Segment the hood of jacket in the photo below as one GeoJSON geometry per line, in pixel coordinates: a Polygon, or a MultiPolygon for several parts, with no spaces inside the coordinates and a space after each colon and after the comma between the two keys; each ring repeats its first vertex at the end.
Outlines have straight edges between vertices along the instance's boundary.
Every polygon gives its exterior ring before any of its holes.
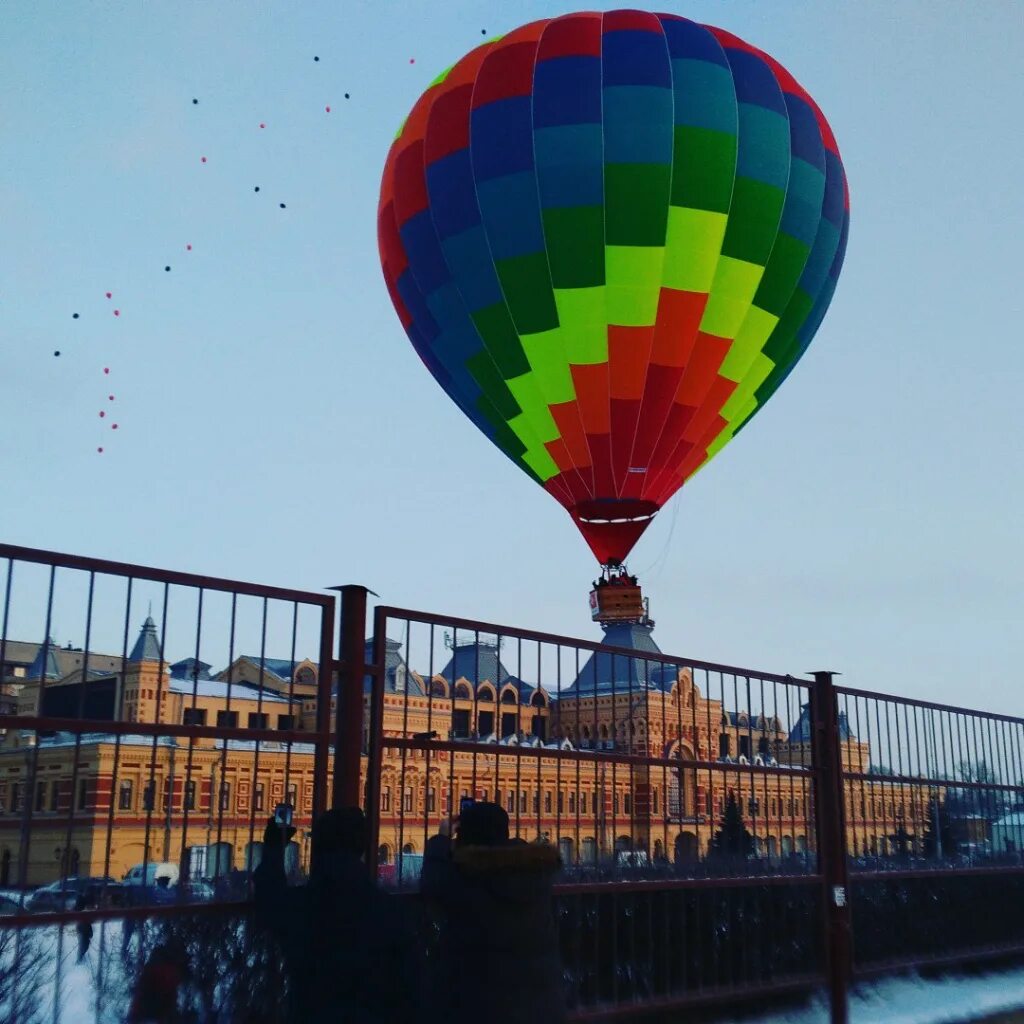
{"type": "Polygon", "coordinates": [[[455,866],[465,879],[485,889],[497,900],[519,903],[533,902],[549,893],[552,876],[560,869],[561,861],[557,849],[549,845],[512,842],[501,846],[455,846],[452,857],[455,866]]]}

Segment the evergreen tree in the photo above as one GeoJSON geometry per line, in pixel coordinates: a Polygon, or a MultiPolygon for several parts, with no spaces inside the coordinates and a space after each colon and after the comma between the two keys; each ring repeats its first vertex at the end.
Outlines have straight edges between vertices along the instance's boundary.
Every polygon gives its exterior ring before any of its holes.
{"type": "Polygon", "coordinates": [[[734,793],[730,792],[724,811],[721,823],[713,838],[710,846],[709,857],[716,860],[734,862],[744,862],[754,850],[754,839],[744,824],[740,808],[734,793]]]}

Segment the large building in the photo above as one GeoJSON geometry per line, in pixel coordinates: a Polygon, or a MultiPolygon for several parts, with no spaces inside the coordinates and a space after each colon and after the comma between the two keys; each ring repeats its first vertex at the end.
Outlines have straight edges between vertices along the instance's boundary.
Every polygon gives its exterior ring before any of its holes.
{"type": "MultiPolygon", "coordinates": [[[[505,668],[498,640],[475,636],[471,642],[453,644],[447,665],[430,677],[407,666],[400,642],[388,640],[384,669],[384,747],[380,780],[380,862],[415,861],[429,835],[468,798],[495,800],[506,807],[517,835],[557,843],[566,864],[593,864],[636,850],[657,861],[691,862],[705,855],[729,797],[734,796],[760,856],[773,863],[799,858],[813,848],[810,723],[806,706],[788,723],[776,714],[747,716],[702,693],[688,668],[677,670],[642,656],[659,653],[648,621],[606,624],[606,643],[638,652],[635,658],[596,651],[570,683],[556,693],[518,678],[505,668]],[[396,741],[429,734],[464,743],[454,750],[394,745],[396,741]],[[615,759],[622,754],[682,762],[681,767],[615,759]]],[[[127,659],[64,651],[47,644],[18,648],[23,664],[9,662],[4,686],[20,713],[93,720],[96,731],[45,735],[10,728],[0,741],[0,886],[14,883],[24,860],[30,885],[50,881],[64,873],[120,876],[142,861],[175,861],[193,874],[212,878],[257,862],[265,820],[279,801],[293,804],[299,832],[292,854],[299,869],[307,865],[314,764],[312,743],[115,736],[102,730],[104,720],[314,731],[319,668],[314,662],[239,656],[219,673],[193,658],[167,663],[154,621],[147,618],[127,659]]],[[[850,853],[882,853],[920,842],[926,811],[914,786],[865,786],[846,783],[850,853]]],[[[840,720],[844,766],[851,772],[867,772],[871,757],[844,717],[840,720]]]]}

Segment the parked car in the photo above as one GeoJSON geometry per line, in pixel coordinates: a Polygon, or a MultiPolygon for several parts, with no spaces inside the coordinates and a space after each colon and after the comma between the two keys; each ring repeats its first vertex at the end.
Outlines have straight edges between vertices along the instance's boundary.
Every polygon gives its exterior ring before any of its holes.
{"type": "Polygon", "coordinates": [[[64,912],[80,908],[92,908],[101,905],[123,905],[121,885],[115,879],[107,877],[68,877],[38,889],[27,899],[26,908],[32,912],[64,912]]]}

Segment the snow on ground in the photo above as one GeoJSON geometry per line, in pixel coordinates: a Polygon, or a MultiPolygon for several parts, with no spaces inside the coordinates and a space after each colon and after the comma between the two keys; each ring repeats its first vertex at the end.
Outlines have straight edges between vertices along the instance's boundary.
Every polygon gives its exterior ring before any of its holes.
{"type": "MultiPolygon", "coordinates": [[[[121,921],[108,922],[102,939],[105,971],[99,968],[100,929],[97,924],[90,948],[81,964],[78,960],[78,937],[74,927],[34,929],[45,966],[32,999],[42,1018],[55,1024],[111,1024],[123,1020],[128,994],[123,973],[121,921]],[[103,991],[97,1016],[97,982],[103,991]]],[[[850,1024],[961,1024],[1003,1011],[1024,1007],[1024,968],[995,973],[960,975],[924,979],[913,975],[886,979],[860,987],[851,1000],[850,1024]]],[[[754,1017],[744,1015],[742,1024],[827,1024],[829,1018],[825,1002],[820,998],[807,1006],[754,1017]]],[[[720,1024],[740,1024],[742,1020],[723,1014],[720,1024]]]]}
{"type": "MultiPolygon", "coordinates": [[[[982,1019],[989,1014],[1024,1007],[1024,969],[996,973],[924,979],[914,976],[885,979],[860,988],[851,999],[850,1024],[961,1024],[982,1019]]],[[[828,1024],[827,1004],[817,999],[811,1006],[755,1018],[745,1017],[742,1024],[828,1024]]],[[[734,1020],[723,1020],[722,1024],[740,1024],[734,1020]]]]}

